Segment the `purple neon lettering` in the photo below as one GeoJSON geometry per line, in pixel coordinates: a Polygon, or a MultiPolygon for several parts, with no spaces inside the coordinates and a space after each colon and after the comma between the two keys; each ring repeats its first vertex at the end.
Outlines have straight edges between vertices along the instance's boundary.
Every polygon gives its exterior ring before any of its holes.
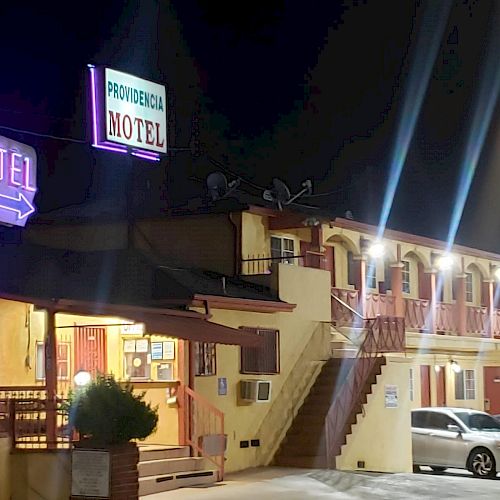
{"type": "Polygon", "coordinates": [[[22,184],[15,179],[16,173],[22,173],[22,169],[16,167],[16,158],[22,158],[21,154],[15,152],[11,152],[10,172],[9,173],[9,184],[16,187],[20,187],[22,184]]]}
{"type": "Polygon", "coordinates": [[[5,155],[7,154],[7,150],[0,148],[0,180],[1,182],[4,178],[5,160],[5,155]]]}
{"type": "Polygon", "coordinates": [[[32,192],[36,192],[36,188],[32,187],[30,184],[30,160],[27,156],[24,159],[24,179],[23,188],[27,191],[32,192]]]}

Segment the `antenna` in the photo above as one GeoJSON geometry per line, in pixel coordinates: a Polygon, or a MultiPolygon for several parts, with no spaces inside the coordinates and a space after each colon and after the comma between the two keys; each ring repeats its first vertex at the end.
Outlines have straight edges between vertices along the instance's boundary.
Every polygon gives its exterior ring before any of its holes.
{"type": "Polygon", "coordinates": [[[240,179],[236,179],[228,183],[226,176],[221,172],[217,171],[210,173],[207,177],[206,182],[208,190],[213,201],[217,201],[218,200],[226,197],[234,191],[240,184],[240,179]]]}
{"type": "Polygon", "coordinates": [[[263,193],[263,198],[264,200],[277,203],[279,209],[282,210],[282,207],[290,204],[304,194],[311,195],[312,193],[312,183],[309,179],[302,182],[302,187],[303,189],[296,194],[292,196],[288,187],[284,182],[279,179],[275,178],[273,180],[273,188],[269,190],[265,190],[263,193]]]}

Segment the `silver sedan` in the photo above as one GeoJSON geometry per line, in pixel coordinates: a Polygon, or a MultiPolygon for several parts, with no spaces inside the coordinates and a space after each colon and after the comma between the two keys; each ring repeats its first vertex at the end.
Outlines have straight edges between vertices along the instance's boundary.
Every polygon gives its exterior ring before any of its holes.
{"type": "Polygon", "coordinates": [[[462,468],[468,470],[478,477],[486,478],[495,476],[497,472],[497,465],[500,465],[500,423],[486,413],[474,410],[459,408],[432,407],[412,410],[412,430],[413,462],[415,466],[426,465],[437,471],[443,471],[447,468],[462,468]]]}

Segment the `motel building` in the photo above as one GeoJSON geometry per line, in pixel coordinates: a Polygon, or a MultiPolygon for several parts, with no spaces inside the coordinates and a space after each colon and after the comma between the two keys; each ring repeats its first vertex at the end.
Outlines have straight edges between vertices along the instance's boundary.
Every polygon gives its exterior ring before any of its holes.
{"type": "Polygon", "coordinates": [[[269,465],[391,472],[412,472],[411,409],[426,406],[454,406],[500,413],[500,310],[497,303],[500,255],[457,245],[447,254],[446,243],[389,229],[378,242],[375,227],[351,220],[235,203],[202,214],[194,211],[157,218],[137,218],[132,226],[126,221],[104,215],[84,224],[84,216],[60,212],[37,216],[25,230],[22,252],[2,248],[0,318],[0,478],[0,498],[35,498],[34,490],[49,499],[68,498],[71,438],[65,430],[66,416],[56,407],[85,375],[112,374],[120,381],[129,383],[159,410],[159,429],[140,446],[170,451],[156,466],[151,459],[139,463],[141,495],[189,484],[216,482],[229,472],[269,465]],[[180,456],[196,459],[190,469],[176,470],[180,456]],[[175,482],[160,480],[168,474],[177,478],[175,482]]]}

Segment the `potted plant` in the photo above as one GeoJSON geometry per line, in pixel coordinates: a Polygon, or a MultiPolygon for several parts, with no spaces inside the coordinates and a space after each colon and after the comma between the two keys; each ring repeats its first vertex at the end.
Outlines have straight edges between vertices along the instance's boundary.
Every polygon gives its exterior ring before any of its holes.
{"type": "Polygon", "coordinates": [[[138,477],[137,466],[139,458],[139,452],[135,440],[142,440],[149,436],[156,428],[158,417],[157,410],[143,400],[145,394],[135,395],[131,385],[121,385],[111,376],[100,376],[86,387],[71,395],[70,403],[68,407],[70,426],[79,432],[80,440],[75,442],[75,448],[108,451],[110,459],[110,499],[138,499],[138,477]]]}

